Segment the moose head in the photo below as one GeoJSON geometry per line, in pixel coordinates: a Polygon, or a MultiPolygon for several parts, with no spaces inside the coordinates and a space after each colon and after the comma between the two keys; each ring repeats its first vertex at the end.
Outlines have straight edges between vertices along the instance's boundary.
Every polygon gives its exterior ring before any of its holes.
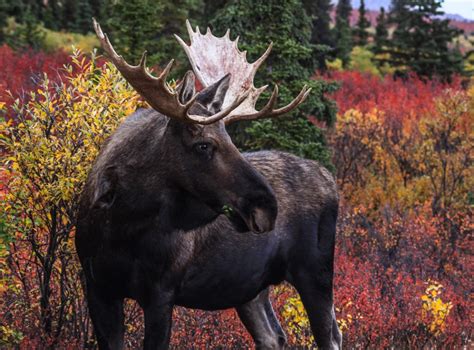
{"type": "Polygon", "coordinates": [[[194,70],[187,73],[175,89],[170,88],[166,81],[174,60],[171,60],[158,77],[152,76],[146,68],[146,51],[137,66],[129,65],[114,49],[98,23],[94,19],[94,27],[103,49],[112,62],[130,84],[154,110],[165,116],[163,126],[154,131],[145,130],[132,147],[142,147],[141,152],[147,156],[143,158],[147,166],[143,166],[132,176],[128,171],[108,176],[95,195],[95,204],[109,208],[116,206],[131,209],[124,204],[127,200],[127,188],[141,199],[132,202],[144,208],[147,201],[161,208],[167,206],[171,216],[178,216],[172,226],[180,228],[193,228],[208,222],[225,212],[238,229],[262,233],[273,229],[277,214],[277,202],[272,189],[262,175],[253,168],[232,142],[224,126],[236,121],[279,116],[295,108],[305,100],[311,90],[305,86],[294,100],[286,106],[275,109],[279,90],[275,87],[267,104],[258,112],[255,108],[256,101],[267,86],[256,88],[253,83],[255,73],[270,52],[271,44],[259,60],[251,64],[247,62],[244,52],[240,52],[235,41],[229,39],[229,30],[223,38],[217,38],[208,30],[204,36],[197,27],[194,32],[187,20],[187,26],[192,45],[187,45],[181,38],[177,37],[187,54],[194,70]],[[196,74],[204,88],[200,92],[195,91],[195,78],[196,74]],[[140,141],[140,137],[155,138],[156,142],[140,141]]]}

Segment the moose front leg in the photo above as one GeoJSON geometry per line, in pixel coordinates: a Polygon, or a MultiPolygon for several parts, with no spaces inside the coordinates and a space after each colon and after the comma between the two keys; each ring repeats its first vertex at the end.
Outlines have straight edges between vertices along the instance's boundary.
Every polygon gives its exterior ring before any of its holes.
{"type": "Polygon", "coordinates": [[[145,328],[144,349],[149,350],[168,349],[171,335],[173,304],[171,296],[163,293],[157,293],[150,301],[143,305],[145,320],[145,328]]]}
{"type": "Polygon", "coordinates": [[[99,350],[118,350],[123,349],[124,327],[124,322],[123,299],[116,299],[104,296],[92,286],[88,285],[87,294],[89,313],[92,320],[98,344],[99,350]]]}

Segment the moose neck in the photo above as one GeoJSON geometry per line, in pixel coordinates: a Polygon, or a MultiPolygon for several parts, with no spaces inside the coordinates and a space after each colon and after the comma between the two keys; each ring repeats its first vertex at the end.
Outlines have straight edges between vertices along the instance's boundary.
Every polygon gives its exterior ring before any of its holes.
{"type": "Polygon", "coordinates": [[[186,231],[198,228],[214,220],[219,214],[214,211],[196,197],[182,189],[174,188],[168,188],[163,192],[159,215],[159,227],[161,232],[171,232],[177,230],[182,230],[186,231]]]}

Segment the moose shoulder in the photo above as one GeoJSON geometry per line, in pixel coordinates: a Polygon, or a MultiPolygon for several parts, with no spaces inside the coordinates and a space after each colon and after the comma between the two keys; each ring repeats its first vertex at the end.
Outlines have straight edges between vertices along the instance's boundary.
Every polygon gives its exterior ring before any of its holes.
{"type": "MultiPolygon", "coordinates": [[[[117,55],[96,23],[97,33],[104,49],[121,72],[154,109],[139,111],[127,118],[104,146],[90,173],[82,194],[77,226],[76,247],[84,271],[88,304],[100,349],[117,349],[123,347],[124,321],[123,298],[132,298],[138,301],[145,313],[145,349],[167,349],[170,339],[172,310],[174,305],[211,310],[235,307],[243,323],[252,336],[258,348],[283,348],[287,340],[269,302],[268,287],[286,280],[294,285],[301,296],[318,346],[327,349],[340,348],[341,342],[333,308],[333,255],[338,202],[333,176],[316,162],[302,159],[286,153],[269,151],[241,154],[233,144],[224,125],[237,120],[275,116],[286,112],[301,104],[309,91],[304,88],[298,97],[287,106],[275,110],[277,88],[261,112],[253,108],[261,90],[252,86],[242,93],[237,87],[245,86],[232,70],[222,72],[212,65],[204,72],[196,47],[204,36],[193,32],[188,25],[193,44],[186,51],[205,89],[196,94],[193,72],[188,72],[174,93],[164,84],[169,67],[157,78],[149,76],[144,65],[130,66],[117,55]],[[211,83],[213,74],[221,76],[211,83]]],[[[214,45],[232,45],[228,38],[216,38],[209,32],[203,42],[215,40],[214,45]]],[[[255,69],[242,78],[253,80],[255,69]]]]}

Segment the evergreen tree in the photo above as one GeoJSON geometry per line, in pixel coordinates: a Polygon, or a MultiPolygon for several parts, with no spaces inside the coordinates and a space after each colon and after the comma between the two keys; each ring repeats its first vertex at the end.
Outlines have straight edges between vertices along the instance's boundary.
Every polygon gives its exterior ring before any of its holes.
{"type": "Polygon", "coordinates": [[[350,0],[339,0],[336,9],[336,21],[334,29],[335,51],[335,57],[341,59],[344,67],[347,67],[350,61],[350,54],[352,50],[352,36],[350,24],[350,17],[352,10],[350,0]]]}
{"type": "Polygon", "coordinates": [[[313,53],[313,56],[317,63],[318,68],[322,70],[326,70],[326,56],[334,46],[334,43],[330,27],[331,19],[331,13],[333,5],[331,4],[331,0],[303,0],[303,4],[306,11],[311,18],[312,22],[312,30],[310,42],[311,44],[315,45],[315,49],[313,53]]]}
{"type": "Polygon", "coordinates": [[[369,33],[368,35],[367,29],[370,28],[370,22],[367,20],[366,15],[365,2],[364,0],[360,0],[359,15],[358,21],[355,30],[354,28],[355,44],[361,46],[366,46],[368,41],[369,33]]]}
{"type": "Polygon", "coordinates": [[[75,20],[74,27],[74,31],[79,32],[85,34],[92,31],[92,18],[94,14],[92,7],[89,0],[77,0],[77,14],[75,20]]]}
{"type": "Polygon", "coordinates": [[[163,24],[160,20],[162,16],[163,6],[161,2],[156,2],[152,0],[118,0],[117,2],[109,4],[110,8],[107,10],[109,17],[104,26],[109,34],[115,48],[126,60],[132,64],[137,64],[142,54],[146,50],[149,54],[148,61],[152,64],[156,62],[161,50],[158,39],[159,34],[163,28],[163,24]]]}
{"type": "Polygon", "coordinates": [[[231,0],[204,0],[203,3],[203,11],[202,15],[203,19],[201,22],[203,26],[207,27],[218,11],[225,7],[227,3],[231,0]]]}
{"type": "Polygon", "coordinates": [[[9,8],[7,1],[8,0],[0,0],[0,46],[5,40],[5,36],[4,29],[7,23],[7,19],[8,17],[7,13],[9,8]]]}
{"type": "Polygon", "coordinates": [[[76,25],[78,14],[78,1],[76,0],[65,0],[63,4],[62,26],[61,29],[65,29],[69,31],[75,31],[77,30],[76,25]]]}
{"type": "Polygon", "coordinates": [[[381,53],[386,44],[388,39],[387,19],[385,14],[385,10],[382,6],[380,9],[379,15],[377,17],[377,21],[376,30],[374,38],[374,42],[373,51],[376,54],[381,53]]]}
{"type": "Polygon", "coordinates": [[[336,7],[336,17],[346,21],[348,23],[350,23],[350,18],[352,13],[352,9],[351,0],[339,0],[336,7]]]}
{"type": "Polygon", "coordinates": [[[28,5],[22,12],[22,23],[18,24],[14,31],[5,36],[5,40],[8,45],[17,50],[22,50],[32,48],[36,50],[41,48],[44,40],[44,33],[40,30],[39,25],[37,18],[28,5]]]}
{"type": "MultiPolygon", "coordinates": [[[[193,10],[201,6],[201,0],[163,0],[158,2],[154,0],[118,0],[109,2],[107,21],[103,25],[113,39],[114,46],[128,61],[136,64],[145,50],[149,53],[148,60],[149,64],[166,64],[172,57],[180,62],[185,61],[185,55],[172,34],[182,35],[185,31],[185,21],[193,10]]],[[[174,73],[179,72],[174,69],[174,73]]]]}
{"type": "Polygon", "coordinates": [[[335,105],[324,97],[324,93],[334,90],[335,86],[322,81],[308,79],[314,74],[315,66],[309,64],[312,53],[311,42],[311,20],[301,9],[301,2],[297,0],[255,2],[251,0],[238,0],[229,4],[216,15],[212,25],[223,33],[228,27],[233,35],[241,35],[240,48],[247,50],[250,62],[259,57],[265,50],[269,42],[273,42],[273,51],[259,70],[256,80],[256,86],[272,83],[278,83],[280,90],[280,105],[287,103],[297,94],[305,83],[312,86],[313,90],[307,100],[297,110],[292,112],[287,118],[283,117],[259,121],[235,123],[230,131],[237,145],[245,149],[255,149],[270,148],[287,150],[308,158],[318,159],[328,166],[330,162],[329,154],[321,131],[306,119],[308,114],[314,115],[330,124],[335,120],[335,105]]]}
{"type": "Polygon", "coordinates": [[[421,77],[431,78],[435,76],[448,81],[454,73],[462,73],[462,57],[458,51],[450,49],[449,44],[462,32],[457,29],[451,28],[448,20],[439,18],[444,14],[440,9],[442,3],[437,0],[393,0],[390,16],[390,22],[397,25],[391,40],[386,42],[386,48],[380,51],[390,56],[379,60],[385,62],[396,68],[396,74],[402,76],[411,70],[421,77]]]}

